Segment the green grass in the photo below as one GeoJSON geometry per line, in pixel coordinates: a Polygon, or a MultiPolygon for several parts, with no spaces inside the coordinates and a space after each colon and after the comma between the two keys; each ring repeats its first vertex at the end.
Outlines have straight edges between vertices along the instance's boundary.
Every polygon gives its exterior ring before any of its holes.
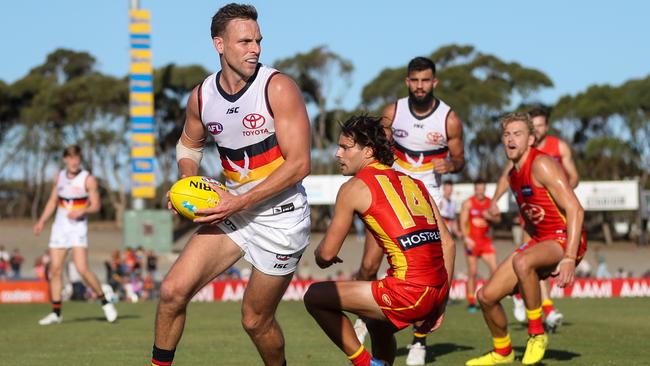
{"type": "MultiPolygon", "coordinates": [[[[0,365],[148,365],[153,339],[153,328],[156,304],[152,302],[135,304],[118,303],[120,317],[114,325],[104,322],[99,304],[68,303],[63,304],[64,324],[42,327],[36,322],[49,311],[49,305],[0,305],[0,365]]],[[[650,363],[650,300],[642,298],[636,299],[575,299],[557,300],[556,304],[565,315],[565,323],[556,334],[551,335],[549,349],[542,365],[646,365],[650,363]]],[[[192,303],[190,307],[184,335],[176,353],[175,365],[257,365],[261,363],[257,352],[240,325],[240,303],[192,303]]],[[[445,323],[440,331],[430,337],[426,364],[449,365],[462,365],[468,359],[490,350],[491,340],[480,313],[468,314],[464,305],[449,305],[445,323]]],[[[287,302],[280,305],[278,317],[285,334],[288,365],[350,365],[344,355],[333,345],[307,313],[300,302],[287,302]]],[[[526,330],[522,325],[511,323],[511,335],[517,356],[521,358],[526,338],[526,330]]],[[[405,347],[412,337],[407,329],[397,334],[398,342],[396,365],[404,365],[407,351],[405,347]]],[[[504,303],[510,317],[511,304],[507,299],[504,303]]]]}

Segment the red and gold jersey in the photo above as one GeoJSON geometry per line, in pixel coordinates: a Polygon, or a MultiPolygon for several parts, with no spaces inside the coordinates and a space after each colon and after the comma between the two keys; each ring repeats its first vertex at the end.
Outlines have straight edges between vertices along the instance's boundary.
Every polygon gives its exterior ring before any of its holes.
{"type": "Polygon", "coordinates": [[[532,238],[536,239],[567,232],[566,218],[546,188],[536,186],[532,180],[532,167],[535,160],[540,156],[546,154],[535,148],[531,147],[526,160],[522,165],[518,171],[513,167],[509,173],[509,178],[510,186],[518,204],[520,212],[525,222],[525,228],[532,238]]]}
{"type": "Polygon", "coordinates": [[[406,281],[425,286],[437,286],[448,280],[444,265],[440,234],[434,214],[432,200],[422,182],[379,163],[373,163],[359,171],[355,176],[367,185],[372,195],[372,203],[366,212],[362,213],[361,217],[387,256],[389,266],[388,275],[406,281]]]}
{"type": "Polygon", "coordinates": [[[544,145],[541,147],[537,147],[538,150],[550,156],[555,160],[561,163],[562,157],[559,148],[559,141],[560,141],[557,137],[548,135],[544,139],[544,145]]]}
{"type": "Polygon", "coordinates": [[[485,196],[483,200],[479,200],[476,196],[472,196],[469,198],[470,202],[470,206],[468,220],[469,232],[469,236],[477,245],[492,244],[492,238],[490,234],[490,223],[485,219],[484,214],[489,208],[491,203],[491,199],[485,196]]]}

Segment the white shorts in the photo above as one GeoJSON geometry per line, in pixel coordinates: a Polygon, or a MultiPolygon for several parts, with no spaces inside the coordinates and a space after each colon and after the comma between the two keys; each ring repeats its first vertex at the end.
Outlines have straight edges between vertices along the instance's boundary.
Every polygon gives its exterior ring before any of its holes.
{"type": "Polygon", "coordinates": [[[244,254],[244,259],[250,263],[257,269],[266,274],[280,276],[292,273],[296,270],[299,261],[305,249],[309,245],[311,222],[309,216],[304,217],[293,226],[288,228],[274,228],[246,218],[246,216],[239,214],[235,214],[218,224],[219,228],[240,247],[244,254]]]}
{"type": "Polygon", "coordinates": [[[75,247],[88,247],[87,232],[87,225],[67,226],[63,225],[59,225],[53,224],[50,238],[49,247],[57,249],[65,249],[75,247]]]}
{"type": "Polygon", "coordinates": [[[433,184],[425,184],[425,186],[429,193],[433,199],[436,205],[440,210],[440,206],[443,196],[441,187],[433,184]]]}

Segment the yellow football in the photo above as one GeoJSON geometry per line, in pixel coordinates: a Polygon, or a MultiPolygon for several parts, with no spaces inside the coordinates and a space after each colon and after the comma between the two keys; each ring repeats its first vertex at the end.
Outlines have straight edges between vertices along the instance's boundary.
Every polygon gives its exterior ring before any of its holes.
{"type": "Polygon", "coordinates": [[[221,198],[218,192],[214,191],[209,185],[209,183],[216,184],[221,190],[226,191],[227,189],[224,185],[212,178],[203,176],[192,176],[178,180],[171,188],[169,192],[169,199],[176,211],[185,217],[192,220],[200,216],[195,213],[197,210],[214,207],[218,204],[221,198]]]}

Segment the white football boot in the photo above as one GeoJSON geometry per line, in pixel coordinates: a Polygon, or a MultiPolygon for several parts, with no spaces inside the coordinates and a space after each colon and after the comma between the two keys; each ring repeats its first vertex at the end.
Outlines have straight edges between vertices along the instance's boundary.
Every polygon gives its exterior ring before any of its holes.
{"type": "Polygon", "coordinates": [[[63,319],[62,315],[57,315],[56,313],[52,312],[40,320],[38,321],[39,325],[44,325],[59,324],[61,323],[63,319]]]}

